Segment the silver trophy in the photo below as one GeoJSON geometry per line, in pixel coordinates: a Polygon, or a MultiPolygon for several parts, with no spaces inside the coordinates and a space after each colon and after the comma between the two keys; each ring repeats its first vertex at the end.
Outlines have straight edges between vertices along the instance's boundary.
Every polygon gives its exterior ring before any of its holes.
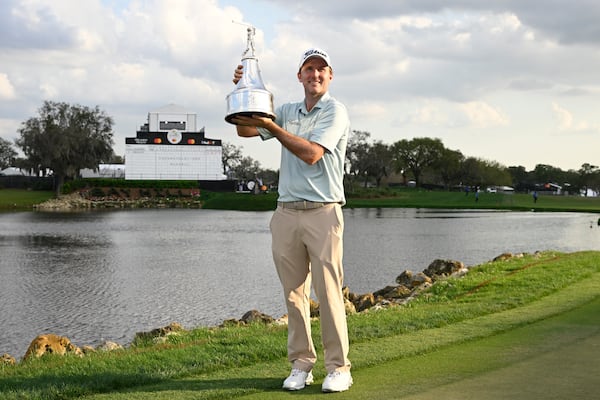
{"type": "Polygon", "coordinates": [[[245,116],[259,115],[268,117],[274,120],[276,117],[273,106],[273,96],[265,87],[260,72],[254,46],[255,27],[248,25],[247,32],[247,47],[242,56],[241,62],[243,67],[243,76],[238,82],[234,91],[229,94],[226,98],[227,102],[227,113],[225,119],[228,122],[234,124],[231,120],[235,117],[240,115],[245,116]]]}

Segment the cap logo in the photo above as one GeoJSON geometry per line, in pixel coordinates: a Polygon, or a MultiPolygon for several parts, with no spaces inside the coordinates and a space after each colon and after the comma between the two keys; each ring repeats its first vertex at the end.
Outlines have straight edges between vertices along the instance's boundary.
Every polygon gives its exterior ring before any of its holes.
{"type": "Polygon", "coordinates": [[[304,53],[304,59],[308,58],[308,57],[316,55],[321,56],[325,58],[328,58],[327,54],[324,53],[316,49],[312,49],[307,51],[304,53]]]}

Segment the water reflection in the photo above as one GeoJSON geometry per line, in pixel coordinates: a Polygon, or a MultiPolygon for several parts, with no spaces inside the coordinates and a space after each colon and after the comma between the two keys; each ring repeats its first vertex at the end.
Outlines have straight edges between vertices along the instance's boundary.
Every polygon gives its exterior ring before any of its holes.
{"type": "MultiPolygon", "coordinates": [[[[12,213],[0,215],[0,353],[7,352],[21,358],[30,342],[37,334],[50,332],[68,336],[77,344],[97,344],[105,339],[127,344],[137,331],[148,330],[176,321],[186,326],[215,325],[228,318],[240,318],[243,313],[254,308],[274,316],[281,316],[285,312],[279,284],[271,261],[269,223],[271,212],[247,212],[196,210],[128,210],[122,211],[75,213],[12,213]]],[[[600,228],[590,229],[589,221],[598,219],[594,214],[540,213],[398,209],[346,209],[345,264],[346,283],[352,291],[362,293],[393,284],[396,276],[404,270],[423,270],[434,258],[453,258],[470,265],[484,262],[505,251],[515,252],[551,249],[570,251],[585,249],[600,249],[600,228]]]]}

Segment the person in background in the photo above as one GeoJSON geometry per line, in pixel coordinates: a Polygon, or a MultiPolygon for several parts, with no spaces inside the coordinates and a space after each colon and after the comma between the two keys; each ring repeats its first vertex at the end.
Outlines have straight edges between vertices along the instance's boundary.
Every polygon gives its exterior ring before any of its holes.
{"type": "MultiPolygon", "coordinates": [[[[322,384],[323,392],[340,392],[349,389],[353,382],[350,370],[351,364],[348,358],[349,344],[343,293],[343,241],[344,221],[342,211],[345,200],[343,183],[345,154],[350,130],[350,123],[346,107],[330,95],[328,91],[333,75],[329,54],[320,49],[312,48],[302,53],[296,76],[304,90],[304,101],[284,104],[275,109],[276,120],[256,115],[251,117],[239,116],[233,119],[240,137],[260,137],[264,140],[275,138],[282,146],[277,208],[270,221],[273,259],[283,288],[288,314],[288,358],[291,364],[291,373],[282,383],[285,390],[299,390],[314,382],[312,371],[317,359],[311,335],[310,303],[311,285],[318,299],[325,364],[327,375],[322,384]]],[[[244,73],[240,64],[235,71],[233,80],[236,84],[244,73]]]]}

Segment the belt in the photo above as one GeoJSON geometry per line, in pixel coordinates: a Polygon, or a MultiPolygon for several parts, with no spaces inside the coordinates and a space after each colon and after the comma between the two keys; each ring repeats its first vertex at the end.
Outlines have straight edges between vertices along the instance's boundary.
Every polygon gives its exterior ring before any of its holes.
{"type": "Polygon", "coordinates": [[[278,201],[277,203],[280,207],[288,209],[301,210],[306,210],[320,208],[330,204],[336,204],[331,202],[322,202],[304,201],[282,202],[278,201]]]}

